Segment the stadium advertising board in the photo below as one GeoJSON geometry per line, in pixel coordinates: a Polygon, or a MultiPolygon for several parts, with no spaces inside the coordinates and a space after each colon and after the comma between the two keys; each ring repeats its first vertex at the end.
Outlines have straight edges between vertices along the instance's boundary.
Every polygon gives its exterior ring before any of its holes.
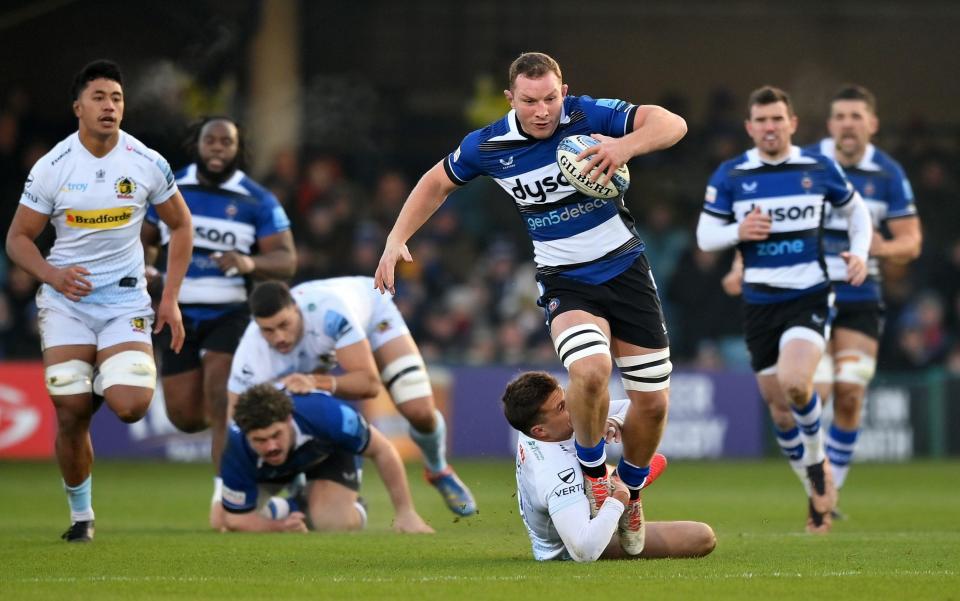
{"type": "Polygon", "coordinates": [[[55,412],[44,384],[44,372],[41,362],[0,362],[0,458],[37,459],[53,457],[56,426],[55,412]]]}

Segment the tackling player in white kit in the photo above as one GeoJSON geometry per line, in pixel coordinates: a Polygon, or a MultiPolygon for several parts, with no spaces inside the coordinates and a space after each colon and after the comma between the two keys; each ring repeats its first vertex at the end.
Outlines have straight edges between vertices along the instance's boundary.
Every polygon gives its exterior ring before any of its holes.
{"type": "MultiPolygon", "coordinates": [[[[645,523],[640,502],[631,502],[627,487],[614,476],[614,492],[606,498],[595,517],[591,519],[588,500],[583,493],[584,479],[576,456],[573,427],[563,388],[553,376],[544,372],[527,372],[516,377],[507,387],[502,399],[504,414],[510,424],[519,431],[516,465],[516,472],[520,513],[531,540],[534,557],[538,560],[570,560],[585,562],[602,559],[702,557],[712,552],[716,543],[715,535],[707,524],[687,521],[645,523]],[[640,536],[622,536],[623,526],[618,530],[620,519],[628,502],[632,530],[640,531],[640,536]]],[[[606,439],[618,439],[629,400],[611,400],[606,439]]],[[[664,455],[654,454],[648,484],[662,472],[666,464],[664,455]]]]}
{"type": "Polygon", "coordinates": [[[46,385],[57,412],[56,452],[71,512],[71,526],[62,537],[69,542],[91,542],[95,530],[91,498],[93,450],[89,434],[90,419],[98,406],[90,392],[94,391],[124,423],[139,421],[147,411],[157,379],[150,334],[169,324],[172,333],[171,348],[179,352],[185,334],[176,298],[192,253],[192,220],[165,159],[119,128],[125,111],[121,72],[116,63],[100,59],[85,66],[73,81],[73,110],[78,119],[78,131],[59,143],[32,167],[5,243],[9,258],[43,283],[37,301],[46,385]],[[154,206],[171,233],[167,283],[155,319],[146,287],[140,227],[149,204],[154,206]],[[44,259],[34,240],[50,221],[56,230],[56,239],[49,256],[44,259]]]}
{"type": "Polygon", "coordinates": [[[378,294],[370,277],[340,277],[307,282],[290,289],[283,282],[271,281],[260,283],[250,295],[250,307],[254,322],[249,325],[235,352],[228,384],[229,406],[234,406],[239,395],[253,385],[279,379],[291,393],[305,394],[315,390],[324,390],[341,399],[361,400],[376,397],[382,384],[389,393],[398,411],[410,424],[410,436],[423,454],[427,479],[441,494],[450,510],[463,517],[476,513],[476,503],[471,493],[446,461],[446,425],[442,414],[436,409],[428,375],[419,352],[399,311],[391,298],[378,294]],[[314,373],[331,366],[334,358],[344,372],[339,375],[314,373]]]}

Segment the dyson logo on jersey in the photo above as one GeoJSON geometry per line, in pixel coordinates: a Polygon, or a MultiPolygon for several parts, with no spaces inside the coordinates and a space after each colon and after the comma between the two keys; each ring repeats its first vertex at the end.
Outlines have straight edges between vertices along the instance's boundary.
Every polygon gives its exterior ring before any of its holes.
{"type": "Polygon", "coordinates": [[[562,173],[555,176],[547,176],[538,181],[534,181],[533,184],[525,184],[518,177],[515,181],[515,186],[511,189],[511,193],[519,200],[525,200],[529,198],[534,202],[542,203],[546,202],[547,194],[557,191],[561,187],[570,187],[570,185],[562,173]],[[536,185],[535,189],[530,186],[536,185]]]}
{"type": "Polygon", "coordinates": [[[588,213],[606,206],[608,201],[598,198],[583,202],[578,203],[575,205],[568,205],[560,209],[553,210],[544,215],[536,217],[528,217],[527,220],[528,231],[533,231],[541,227],[549,226],[576,219],[588,213]]]}
{"type": "Polygon", "coordinates": [[[69,210],[65,211],[65,217],[66,223],[69,227],[93,229],[109,229],[121,227],[128,224],[131,220],[133,215],[133,210],[129,207],[118,207],[109,209],[89,210],[80,211],[78,210],[69,210]]]}
{"type": "MultiPolygon", "coordinates": [[[[815,218],[817,213],[817,207],[813,205],[809,205],[804,207],[796,206],[783,207],[783,206],[768,208],[765,212],[771,217],[772,221],[778,222],[787,220],[791,220],[789,221],[815,218]]],[[[741,219],[745,218],[758,205],[752,204],[742,214],[741,219]]]]}

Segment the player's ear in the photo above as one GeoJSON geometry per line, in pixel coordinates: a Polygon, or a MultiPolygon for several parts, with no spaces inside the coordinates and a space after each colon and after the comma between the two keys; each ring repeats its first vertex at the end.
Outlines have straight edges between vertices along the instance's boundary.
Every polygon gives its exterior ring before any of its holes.
{"type": "Polygon", "coordinates": [[[546,432],[543,426],[538,424],[531,427],[529,434],[532,438],[538,439],[542,439],[546,436],[546,432]]]}
{"type": "Polygon", "coordinates": [[[75,100],[73,103],[72,108],[74,113],[77,118],[79,118],[80,114],[80,104],[79,100],[75,100]]]}
{"type": "Polygon", "coordinates": [[[503,90],[504,95],[508,101],[512,104],[513,100],[513,96],[512,92],[508,89],[504,89],[506,90],[503,90]]]}
{"type": "Polygon", "coordinates": [[[568,85],[566,84],[562,84],[561,87],[561,95],[562,97],[566,97],[568,93],[568,85]]]}

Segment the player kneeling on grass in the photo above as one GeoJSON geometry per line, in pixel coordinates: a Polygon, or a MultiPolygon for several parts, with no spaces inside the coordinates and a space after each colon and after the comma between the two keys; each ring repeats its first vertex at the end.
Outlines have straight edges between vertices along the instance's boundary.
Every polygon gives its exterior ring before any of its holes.
{"type": "Polygon", "coordinates": [[[375,427],[369,425],[356,410],[324,392],[290,395],[271,384],[262,384],[250,388],[239,397],[221,463],[223,525],[231,531],[341,531],[362,529],[367,521],[366,510],[359,500],[360,473],[359,462],[360,455],[372,459],[387,489],[396,513],[393,525],[394,531],[408,533],[433,533],[414,508],[403,464],[395,448],[375,427]],[[266,511],[271,495],[295,483],[302,473],[307,484],[302,494],[291,500],[289,514],[281,519],[271,519],[266,511]]]}
{"type": "MultiPolygon", "coordinates": [[[[704,556],[712,552],[716,544],[714,532],[708,524],[686,521],[645,523],[639,498],[631,499],[631,491],[614,476],[614,491],[604,502],[596,516],[592,520],[574,445],[574,432],[563,389],[554,377],[544,372],[527,372],[514,379],[507,387],[502,399],[504,412],[509,423],[520,432],[517,453],[516,472],[520,513],[531,540],[534,557],[538,560],[558,559],[585,562],[600,559],[657,558],[687,558],[704,556]]],[[[611,401],[607,429],[607,440],[618,440],[623,419],[629,406],[629,400],[611,401]]],[[[666,465],[664,455],[656,454],[652,463],[648,484],[662,472],[666,465]]]]}

